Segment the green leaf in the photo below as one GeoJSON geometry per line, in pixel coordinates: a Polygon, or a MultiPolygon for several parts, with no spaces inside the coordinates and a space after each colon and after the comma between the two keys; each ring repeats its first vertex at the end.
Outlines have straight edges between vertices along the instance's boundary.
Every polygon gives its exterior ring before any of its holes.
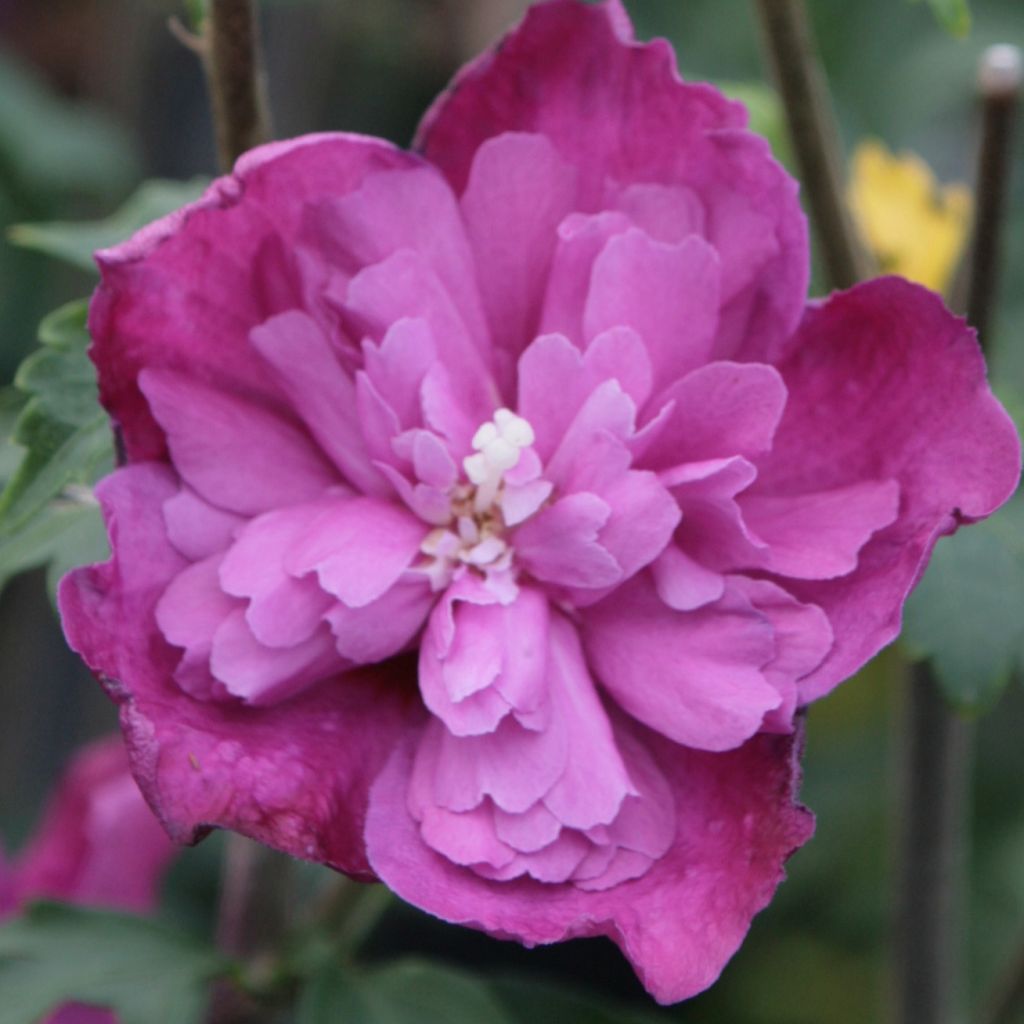
{"type": "Polygon", "coordinates": [[[143,183],[117,211],[105,219],[87,222],[56,222],[16,225],[8,229],[8,237],[12,244],[42,252],[84,270],[95,272],[94,252],[120,243],[142,227],[199,198],[208,184],[208,179],[196,178],[187,181],[155,179],[143,183]]]}
{"type": "Polygon", "coordinates": [[[51,598],[55,598],[56,585],[65,573],[78,565],[103,560],[109,552],[104,523],[98,506],[94,502],[53,501],[25,524],[22,528],[0,538],[0,593],[12,578],[22,572],[45,565],[51,598]]]}
{"type": "MultiPolygon", "coordinates": [[[[77,500],[76,489],[90,484],[113,464],[112,438],[108,419],[97,401],[95,371],[85,352],[89,340],[86,328],[87,303],[83,300],[60,308],[45,318],[38,334],[44,346],[24,360],[16,376],[16,384],[23,397],[20,405],[8,395],[0,415],[5,431],[0,456],[5,482],[0,498],[0,540],[14,542],[16,534],[34,527],[32,521],[54,498],[77,500]]],[[[47,534],[47,544],[55,541],[48,529],[75,517],[61,514],[50,517],[32,536],[32,561],[41,550],[39,536],[47,534]]]]}
{"type": "Polygon", "coordinates": [[[491,981],[491,986],[517,1024],[656,1024],[657,1018],[649,1014],[609,1004],[607,1000],[579,993],[555,984],[524,977],[505,977],[491,981]]]}
{"type": "Polygon", "coordinates": [[[150,920],[129,915],[42,902],[0,928],[0,1024],[30,1024],[61,1003],[73,1000],[115,1009],[120,1024],[192,1024],[202,1018],[209,981],[232,970],[231,962],[205,943],[150,920]]]}
{"type": "Polygon", "coordinates": [[[206,17],[206,12],[207,0],[185,0],[185,4],[190,28],[197,33],[201,31],[206,17]]]}
{"type": "Polygon", "coordinates": [[[1024,494],[1020,494],[992,518],[939,541],[927,573],[906,604],[903,639],[913,657],[930,658],[947,700],[963,710],[979,711],[994,704],[1016,668],[1024,663],[1024,621],[1020,615],[1024,604],[1024,494]]]}
{"type": "Polygon", "coordinates": [[[955,37],[962,38],[969,34],[971,27],[971,15],[968,0],[928,0],[930,6],[935,17],[945,30],[955,37]]]}
{"type": "Polygon", "coordinates": [[[485,983],[466,972],[438,964],[416,960],[405,960],[371,971],[348,970],[333,965],[317,974],[303,991],[296,1020],[298,1024],[336,1024],[341,1021],[363,1024],[515,1024],[516,1019],[508,1015],[485,983]]]}

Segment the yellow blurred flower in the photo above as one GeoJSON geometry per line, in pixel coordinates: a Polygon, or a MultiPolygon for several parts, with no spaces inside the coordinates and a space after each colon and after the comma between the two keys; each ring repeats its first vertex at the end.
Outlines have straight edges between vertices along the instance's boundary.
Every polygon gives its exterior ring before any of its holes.
{"type": "Polygon", "coordinates": [[[969,229],[972,206],[971,191],[963,184],[940,186],[926,163],[914,154],[893,155],[880,141],[866,140],[859,145],[853,155],[848,200],[859,232],[882,272],[898,274],[942,293],[950,284],[969,229]]]}

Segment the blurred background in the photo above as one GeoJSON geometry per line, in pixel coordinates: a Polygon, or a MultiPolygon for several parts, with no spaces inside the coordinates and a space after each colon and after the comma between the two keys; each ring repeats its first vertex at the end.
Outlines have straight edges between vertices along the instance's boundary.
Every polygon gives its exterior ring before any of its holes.
{"type": "MultiPolygon", "coordinates": [[[[712,991],[674,1010],[655,1011],[613,946],[596,939],[533,952],[444,926],[394,902],[384,913],[364,947],[367,959],[420,951],[503,978],[520,971],[588,988],[665,1020],[773,1024],[866,1022],[882,1018],[888,991],[885,957],[892,893],[890,854],[902,682],[898,660],[887,654],[810,713],[804,799],[819,815],[818,837],[792,859],[784,886],[712,991]]],[[[212,136],[200,63],[167,29],[168,18],[185,12],[170,0],[0,0],[0,224],[106,217],[147,177],[184,179],[216,172],[212,136]]],[[[496,37],[526,6],[525,0],[377,0],[372,5],[318,0],[261,0],[274,133],[283,137],[326,128],[365,132],[408,144],[420,114],[459,64],[496,37]]],[[[819,0],[810,5],[847,150],[869,135],[924,156],[942,181],[971,180],[978,129],[973,84],[977,56],[990,42],[1024,42],[1024,5],[1018,0],[975,0],[973,32],[960,41],[941,31],[925,5],[889,0],[819,0]]],[[[63,643],[41,571],[9,581],[0,598],[0,832],[7,851],[17,848],[69,751],[86,738],[115,728],[115,712],[63,643]]],[[[968,930],[972,999],[982,998],[1024,939],[1024,690],[1017,679],[996,712],[979,717],[974,770],[968,930]]],[[[635,0],[628,4],[640,36],[666,35],[675,45],[684,78],[743,84],[764,82],[753,9],[716,0],[635,0]]],[[[92,277],[0,239],[0,383],[7,383],[34,342],[39,319],[52,308],[90,293],[92,277]]],[[[1024,396],[1024,131],[1020,131],[994,346],[997,373],[1024,396]]],[[[217,884],[218,836],[183,857],[167,882],[167,913],[208,927],[217,884]]],[[[554,1002],[538,1009],[537,1024],[559,1013],[554,1002]]]]}

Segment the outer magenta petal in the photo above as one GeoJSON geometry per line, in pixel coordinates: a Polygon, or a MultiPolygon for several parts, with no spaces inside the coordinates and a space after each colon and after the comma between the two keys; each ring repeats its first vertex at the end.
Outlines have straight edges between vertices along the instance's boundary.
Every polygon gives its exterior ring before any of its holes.
{"type": "Polygon", "coordinates": [[[814,825],[810,813],[795,803],[798,738],[760,735],[736,750],[720,754],[698,753],[644,734],[675,796],[678,826],[674,846],[640,878],[594,893],[569,885],[547,885],[526,878],[494,883],[435,854],[422,840],[405,804],[412,755],[408,745],[396,752],[372,790],[366,837],[372,867],[402,898],[442,918],[535,946],[581,936],[608,935],[621,946],[650,992],[663,1004],[692,996],[712,983],[744,937],[754,914],[766,905],[783,876],[783,861],[810,836],[814,825]]]}
{"type": "Polygon", "coordinates": [[[403,665],[332,678],[286,703],[267,709],[198,701],[184,693],[170,678],[179,652],[164,640],[155,623],[154,607],[169,579],[183,567],[183,560],[163,537],[161,505],[178,487],[173,473],[163,465],[139,464],[117,472],[96,488],[108,518],[116,557],[106,564],[77,570],[62,581],[59,598],[67,637],[121,706],[121,717],[135,778],[173,840],[192,843],[212,827],[231,828],[298,857],[323,862],[360,877],[373,877],[364,854],[362,828],[369,786],[392,749],[419,714],[410,677],[403,665]]]}
{"type": "Polygon", "coordinates": [[[813,700],[847,677],[898,633],[903,600],[922,573],[937,537],[991,513],[1013,493],[1020,475],[1020,446],[1013,423],[988,389],[983,360],[972,331],[944,308],[935,294],[895,277],[864,283],[809,310],[788,359],[779,365],[790,397],[771,452],[758,461],[759,478],[750,493],[783,494],[840,487],[864,481],[891,478],[899,483],[901,499],[897,521],[879,532],[861,549],[855,572],[836,580],[785,584],[796,597],[824,608],[835,631],[835,647],[823,665],[801,683],[801,701],[813,700]]]}
{"type": "Polygon", "coordinates": [[[89,326],[94,343],[91,353],[99,371],[101,400],[122,429],[130,459],[158,458],[164,451],[163,435],[154,422],[137,386],[138,371],[144,366],[175,368],[220,387],[242,389],[273,403],[277,390],[260,360],[254,359],[247,341],[250,329],[281,309],[268,306],[269,289],[260,286],[258,260],[239,260],[238,253],[257,254],[278,235],[288,244],[298,240],[308,199],[347,195],[372,171],[417,165],[420,161],[383,141],[345,134],[322,134],[261,147],[240,159],[233,175],[216,180],[201,200],[147,227],[122,245],[96,254],[102,282],[91,304],[89,326]]]}

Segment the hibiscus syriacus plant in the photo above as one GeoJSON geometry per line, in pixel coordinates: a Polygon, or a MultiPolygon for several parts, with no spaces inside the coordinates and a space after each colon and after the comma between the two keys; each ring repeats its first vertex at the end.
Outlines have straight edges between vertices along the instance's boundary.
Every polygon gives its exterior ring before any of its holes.
{"type": "Polygon", "coordinates": [[[254,149],[198,201],[98,256],[102,277],[89,316],[102,397],[123,443],[126,463],[99,486],[114,557],[66,577],[59,598],[67,636],[118,702],[136,780],[172,837],[186,843],[219,826],[389,888],[434,915],[532,945],[597,934],[614,939],[658,1001],[682,1000],[712,983],[781,879],[784,860],[812,834],[811,814],[796,802],[802,707],[833,689],[897,634],[902,605],[940,536],[994,511],[1015,488],[1021,455],[1011,422],[991,394],[974,334],[927,290],[890,277],[808,305],[807,231],[795,184],[746,125],[746,111],[708,86],[680,81],[667,43],[637,44],[619,4],[555,0],[532,7],[520,27],[462,71],[426,115],[411,153],[362,135],[319,134],[254,149]]]}

